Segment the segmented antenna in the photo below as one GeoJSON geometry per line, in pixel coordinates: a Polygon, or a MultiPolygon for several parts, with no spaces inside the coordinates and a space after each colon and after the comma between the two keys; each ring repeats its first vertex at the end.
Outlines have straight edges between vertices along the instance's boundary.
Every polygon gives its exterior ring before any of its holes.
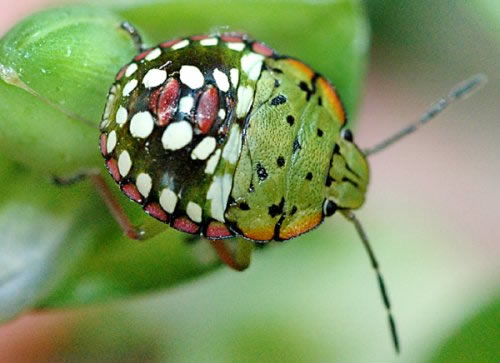
{"type": "Polygon", "coordinates": [[[379,143],[369,148],[363,150],[364,156],[369,156],[378,152],[393,144],[416,130],[433,119],[455,101],[465,98],[481,88],[487,81],[487,77],[483,74],[479,74],[457,85],[450,91],[448,95],[442,98],[434,104],[421,116],[419,120],[406,127],[379,143]]]}
{"type": "Polygon", "coordinates": [[[384,280],[380,271],[378,262],[368,240],[367,236],[359,221],[356,217],[352,211],[343,211],[344,216],[350,221],[354,224],[355,228],[359,235],[368,254],[373,268],[376,274],[382,299],[387,312],[389,325],[394,347],[397,353],[401,352],[400,351],[400,345],[395,322],[392,312],[391,306],[384,280]]]}

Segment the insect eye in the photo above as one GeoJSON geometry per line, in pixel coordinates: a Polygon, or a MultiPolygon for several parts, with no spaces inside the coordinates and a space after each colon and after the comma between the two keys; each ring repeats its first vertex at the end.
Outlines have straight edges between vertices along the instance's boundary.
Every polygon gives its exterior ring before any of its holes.
{"type": "Polygon", "coordinates": [[[341,132],[341,137],[345,140],[351,142],[353,141],[353,135],[350,129],[343,129],[341,132]]]}
{"type": "Polygon", "coordinates": [[[337,210],[338,208],[336,204],[332,201],[330,200],[326,200],[324,204],[324,215],[328,217],[333,215],[337,210]]]}

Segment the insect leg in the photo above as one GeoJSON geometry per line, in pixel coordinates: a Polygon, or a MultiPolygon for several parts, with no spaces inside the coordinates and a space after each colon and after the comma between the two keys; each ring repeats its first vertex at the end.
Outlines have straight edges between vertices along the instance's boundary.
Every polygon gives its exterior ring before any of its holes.
{"type": "Polygon", "coordinates": [[[99,170],[95,169],[91,169],[93,170],[87,170],[81,171],[75,174],[64,176],[52,176],[52,182],[58,186],[69,186],[80,182],[85,180],[91,175],[95,175],[99,173],[99,170]]]}
{"type": "Polygon", "coordinates": [[[233,240],[211,240],[209,241],[212,246],[221,260],[223,262],[228,266],[233,269],[237,271],[242,271],[246,269],[250,264],[251,260],[251,255],[253,250],[253,246],[252,242],[245,240],[241,238],[237,238],[235,250],[233,252],[230,247],[228,247],[227,243],[233,243],[233,240]]]}
{"type": "Polygon", "coordinates": [[[130,23],[126,21],[122,23],[121,24],[121,28],[125,30],[131,37],[138,51],[141,52],[146,49],[141,36],[137,29],[130,23]]]}
{"type": "Polygon", "coordinates": [[[354,224],[355,228],[358,233],[369,256],[372,266],[376,273],[380,291],[382,296],[383,302],[387,311],[389,324],[392,338],[396,352],[399,353],[400,347],[395,321],[393,317],[391,306],[384,280],[380,271],[378,262],[371,247],[366,234],[361,225],[361,224],[352,211],[342,211],[343,215],[350,221],[354,224]]]}
{"type": "Polygon", "coordinates": [[[105,203],[114,219],[119,225],[127,237],[138,240],[144,240],[150,238],[160,232],[158,229],[150,231],[142,226],[138,227],[134,226],[109,188],[101,174],[97,174],[88,176],[96,188],[97,191],[105,203]]]}

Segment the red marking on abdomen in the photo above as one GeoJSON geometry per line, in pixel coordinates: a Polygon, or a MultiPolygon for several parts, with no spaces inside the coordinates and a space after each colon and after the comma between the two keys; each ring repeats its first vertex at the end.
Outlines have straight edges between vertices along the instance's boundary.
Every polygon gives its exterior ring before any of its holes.
{"type": "Polygon", "coordinates": [[[147,205],[146,205],[144,209],[148,214],[157,219],[163,222],[168,222],[168,215],[166,214],[158,203],[151,203],[147,205]]]}
{"type": "Polygon", "coordinates": [[[138,55],[134,58],[135,61],[139,61],[145,58],[153,49],[150,49],[146,50],[138,55]]]}
{"type": "Polygon", "coordinates": [[[189,219],[188,217],[184,216],[178,218],[174,220],[173,227],[174,228],[180,231],[191,234],[195,234],[199,233],[199,231],[200,227],[189,219]]]}
{"type": "Polygon", "coordinates": [[[102,155],[105,156],[107,155],[107,135],[104,133],[102,133],[100,139],[100,147],[102,155]]]}
{"type": "Polygon", "coordinates": [[[119,182],[121,177],[119,171],[117,161],[114,159],[109,159],[106,163],[108,170],[113,178],[116,182],[119,182]]]}
{"type": "Polygon", "coordinates": [[[127,65],[123,67],[122,68],[117,75],[115,79],[117,80],[115,81],[119,81],[122,78],[125,73],[127,68],[128,68],[129,65],[127,65]]]}
{"type": "Polygon", "coordinates": [[[128,184],[127,184],[122,187],[122,191],[131,199],[136,202],[141,203],[142,201],[142,197],[137,188],[134,184],[130,183],[128,184]]]}
{"type": "Polygon", "coordinates": [[[179,95],[180,97],[180,83],[175,79],[170,79],[164,87],[154,91],[151,95],[149,104],[150,108],[157,116],[156,123],[160,126],[166,126],[174,115],[177,110],[179,95]]]}
{"type": "Polygon", "coordinates": [[[215,239],[228,238],[234,236],[229,230],[226,225],[220,222],[211,221],[207,228],[206,235],[207,238],[215,239]]]}
{"type": "Polygon", "coordinates": [[[202,35],[199,35],[191,36],[190,40],[196,41],[210,38],[211,37],[205,34],[202,35]]]}
{"type": "Polygon", "coordinates": [[[196,121],[198,124],[201,133],[205,134],[209,132],[217,116],[219,104],[218,90],[214,87],[210,87],[201,95],[196,113],[196,121]]]}
{"type": "Polygon", "coordinates": [[[160,47],[165,48],[170,47],[178,43],[183,39],[181,38],[176,38],[178,39],[171,40],[160,44],[160,47]]]}
{"type": "Polygon", "coordinates": [[[267,46],[263,44],[258,42],[254,42],[252,46],[253,51],[257,53],[265,56],[268,57],[272,56],[274,53],[274,51],[270,48],[267,46]]]}
{"type": "Polygon", "coordinates": [[[226,33],[221,35],[221,40],[225,42],[242,42],[245,36],[245,34],[243,33],[239,33],[236,32],[232,33],[226,33]]]}

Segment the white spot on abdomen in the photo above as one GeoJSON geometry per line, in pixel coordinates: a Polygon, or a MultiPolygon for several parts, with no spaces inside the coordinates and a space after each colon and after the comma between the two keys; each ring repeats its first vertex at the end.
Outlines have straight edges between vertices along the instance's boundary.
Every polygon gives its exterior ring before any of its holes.
{"type": "Polygon", "coordinates": [[[200,44],[203,46],[214,46],[218,44],[218,39],[216,38],[208,38],[200,41],[200,44]]]}
{"type": "Polygon", "coordinates": [[[149,174],[145,173],[140,173],[137,177],[136,181],[136,185],[140,193],[146,198],[148,197],[152,187],[152,180],[149,174]]]}
{"type": "Polygon", "coordinates": [[[142,111],[144,112],[139,112],[134,115],[131,120],[130,125],[130,132],[133,137],[142,138],[146,138],[150,135],[153,130],[154,126],[154,121],[152,115],[147,111],[142,111]]]}
{"type": "Polygon", "coordinates": [[[215,176],[211,184],[207,193],[207,200],[211,200],[211,206],[210,211],[212,218],[213,218],[221,222],[225,222],[224,215],[225,210],[229,197],[231,191],[232,183],[232,176],[229,174],[225,174],[222,176],[215,176]]]}
{"type": "Polygon", "coordinates": [[[228,48],[232,50],[239,51],[239,52],[245,49],[245,43],[239,42],[227,42],[226,44],[228,48]]]}
{"type": "Polygon", "coordinates": [[[239,70],[236,68],[232,68],[230,71],[230,76],[231,82],[234,88],[235,88],[238,86],[239,78],[239,70]]]}
{"type": "Polygon", "coordinates": [[[175,209],[178,199],[177,195],[174,192],[167,188],[163,189],[160,195],[159,201],[162,208],[168,213],[173,213],[175,209]]]}
{"type": "Polygon", "coordinates": [[[239,130],[239,124],[233,124],[231,128],[228,141],[227,141],[222,154],[222,157],[230,163],[235,164],[238,159],[240,153],[241,143],[241,133],[239,130]]]}
{"type": "Polygon", "coordinates": [[[163,146],[166,150],[177,150],[181,149],[190,143],[192,139],[193,134],[193,130],[191,124],[186,121],[181,121],[170,124],[163,134],[161,139],[163,146]]]}
{"type": "Polygon", "coordinates": [[[143,79],[143,83],[146,88],[151,88],[156,87],[162,84],[166,80],[167,76],[167,72],[163,70],[157,69],[152,69],[147,72],[143,79]]]}
{"type": "Polygon", "coordinates": [[[122,106],[120,106],[117,112],[116,117],[116,123],[121,126],[120,127],[124,125],[127,121],[128,115],[128,113],[127,109],[122,106]]]}
{"type": "Polygon", "coordinates": [[[194,104],[194,100],[192,96],[183,96],[179,101],[179,112],[190,113],[192,109],[194,104]]]}
{"type": "Polygon", "coordinates": [[[221,150],[219,149],[218,148],[212,156],[211,156],[207,162],[204,172],[207,174],[213,174],[219,162],[221,154],[221,150]]]}
{"type": "Polygon", "coordinates": [[[190,201],[187,206],[186,208],[186,212],[189,218],[193,221],[199,223],[202,221],[202,209],[198,204],[191,201],[190,201]]]}
{"type": "Polygon", "coordinates": [[[136,63],[131,63],[127,68],[125,74],[126,77],[130,77],[131,76],[137,71],[138,67],[136,63]]]}
{"type": "Polygon", "coordinates": [[[191,158],[194,159],[204,160],[207,159],[214,150],[216,146],[216,141],[215,137],[207,136],[194,148],[191,154],[191,158]]]}
{"type": "Polygon", "coordinates": [[[103,116],[103,120],[100,125],[101,129],[102,129],[109,126],[110,122],[109,117],[114,106],[117,97],[116,94],[117,89],[115,85],[113,85],[109,93],[106,104],[105,109],[103,116]]]}
{"type": "Polygon", "coordinates": [[[118,167],[120,174],[124,177],[128,174],[131,168],[132,164],[132,162],[129,153],[125,150],[126,151],[122,151],[119,157],[118,162],[118,167]]]}
{"type": "Polygon", "coordinates": [[[176,50],[181,49],[189,45],[189,40],[185,39],[177,43],[172,46],[171,47],[172,50],[176,50]]]}
{"type": "Polygon", "coordinates": [[[250,109],[252,105],[253,101],[254,89],[250,86],[239,86],[237,94],[238,99],[236,107],[236,114],[238,118],[242,118],[246,116],[250,109]]]}
{"type": "Polygon", "coordinates": [[[137,79],[133,79],[126,83],[126,84],[123,89],[122,94],[124,97],[128,97],[132,91],[136,88],[138,84],[138,80],[137,79]]]}
{"type": "Polygon", "coordinates": [[[117,143],[117,136],[115,131],[113,130],[108,134],[107,139],[106,149],[108,154],[112,152],[114,149],[117,143]]]}
{"type": "Polygon", "coordinates": [[[226,112],[225,109],[221,108],[222,109],[219,109],[218,113],[218,117],[222,120],[224,120],[226,116],[226,112]]]}
{"type": "Polygon", "coordinates": [[[230,84],[229,86],[229,81],[227,75],[218,69],[216,68],[213,72],[213,76],[219,89],[224,92],[226,92],[229,90],[230,84]]]}
{"type": "Polygon", "coordinates": [[[249,79],[254,81],[258,79],[260,74],[264,58],[265,56],[251,52],[246,54],[241,57],[241,67],[242,71],[246,73],[249,79]]]}
{"type": "Polygon", "coordinates": [[[198,67],[189,65],[183,65],[180,70],[180,78],[181,82],[185,84],[189,87],[193,89],[197,89],[203,86],[204,82],[204,77],[202,73],[198,67]]]}
{"type": "Polygon", "coordinates": [[[156,48],[150,52],[145,58],[146,61],[151,61],[157,59],[162,54],[161,49],[157,48],[156,48]]]}

